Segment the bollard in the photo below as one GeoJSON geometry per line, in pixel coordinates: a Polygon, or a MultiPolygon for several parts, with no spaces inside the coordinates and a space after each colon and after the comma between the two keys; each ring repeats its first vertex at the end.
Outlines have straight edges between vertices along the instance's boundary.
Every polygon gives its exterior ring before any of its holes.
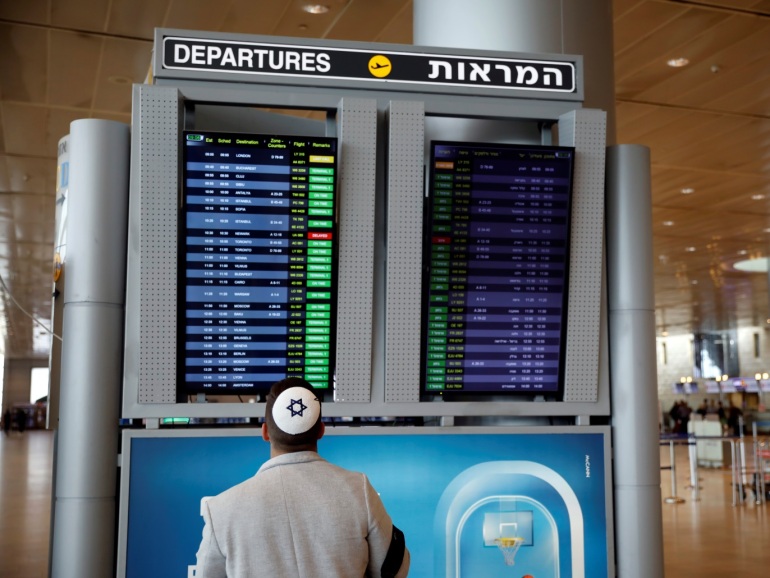
{"type": "Polygon", "coordinates": [[[671,489],[672,495],[664,499],[665,503],[672,504],[680,504],[685,502],[685,500],[677,496],[676,475],[674,440],[669,440],[670,453],[671,489]]]}
{"type": "Polygon", "coordinates": [[[688,437],[688,450],[690,473],[690,484],[687,489],[693,489],[693,501],[700,501],[699,492],[700,488],[699,484],[698,473],[696,440],[694,434],[690,434],[688,437]]]}

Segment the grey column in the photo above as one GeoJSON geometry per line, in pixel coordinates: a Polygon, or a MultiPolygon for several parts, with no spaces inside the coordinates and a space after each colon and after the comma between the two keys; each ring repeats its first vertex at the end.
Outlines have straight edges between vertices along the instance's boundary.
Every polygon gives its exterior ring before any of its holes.
{"type": "Polygon", "coordinates": [[[613,45],[611,0],[463,0],[414,0],[414,33],[413,40],[415,45],[496,50],[535,53],[576,54],[584,56],[585,95],[584,105],[588,108],[596,108],[607,112],[607,143],[615,143],[613,45]]]}
{"type": "Polygon", "coordinates": [[[67,280],[64,308],[60,409],[55,488],[55,517],[53,530],[52,573],[53,578],[102,578],[115,574],[114,543],[119,415],[125,285],[129,153],[129,126],[115,122],[89,119],[72,122],[70,136],[70,197],[68,201],[67,280]]]}
{"type": "Polygon", "coordinates": [[[654,578],[663,576],[663,555],[659,449],[658,444],[658,411],[653,278],[650,149],[637,145],[619,145],[608,149],[607,166],[607,259],[610,338],[610,361],[617,566],[620,578],[654,578]]]}

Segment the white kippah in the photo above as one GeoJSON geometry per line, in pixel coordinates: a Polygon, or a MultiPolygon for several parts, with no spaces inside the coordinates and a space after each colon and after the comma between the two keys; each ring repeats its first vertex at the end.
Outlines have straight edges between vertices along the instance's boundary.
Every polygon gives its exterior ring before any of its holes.
{"type": "Polygon", "coordinates": [[[273,418],[279,429],[291,435],[295,435],[305,433],[315,425],[320,415],[321,405],[316,395],[311,391],[303,387],[292,387],[282,392],[276,399],[272,409],[273,418]]]}

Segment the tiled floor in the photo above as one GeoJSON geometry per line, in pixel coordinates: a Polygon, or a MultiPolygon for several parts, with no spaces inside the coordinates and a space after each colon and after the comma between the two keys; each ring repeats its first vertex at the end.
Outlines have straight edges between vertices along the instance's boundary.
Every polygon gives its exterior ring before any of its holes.
{"type": "MultiPolygon", "coordinates": [[[[767,578],[770,566],[770,505],[756,505],[751,494],[745,504],[732,506],[731,481],[729,471],[718,469],[700,469],[701,499],[694,502],[688,483],[687,453],[685,445],[676,449],[678,495],[687,500],[682,504],[663,504],[665,569],[667,578],[715,578],[720,577],[767,578]]],[[[47,578],[51,493],[52,435],[45,432],[34,431],[7,437],[0,435],[0,578],[47,578]]],[[[663,471],[663,497],[671,495],[670,473],[663,471]]],[[[661,450],[663,465],[669,464],[668,447],[661,450]]]]}

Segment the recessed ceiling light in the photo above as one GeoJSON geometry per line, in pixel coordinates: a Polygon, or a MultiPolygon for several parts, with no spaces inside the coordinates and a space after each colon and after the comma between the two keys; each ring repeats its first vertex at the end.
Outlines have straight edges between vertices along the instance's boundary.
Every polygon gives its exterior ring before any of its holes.
{"type": "Polygon", "coordinates": [[[768,259],[764,257],[760,258],[748,259],[737,262],[733,264],[734,268],[740,271],[752,273],[768,273],[768,259]]]}
{"type": "Polygon", "coordinates": [[[753,194],[751,197],[752,200],[760,200],[765,199],[765,195],[763,194],[753,194]]]}
{"type": "Polygon", "coordinates": [[[674,221],[673,221],[667,220],[669,221],[663,221],[661,225],[669,227],[674,225],[675,224],[674,221]]]}
{"type": "Polygon", "coordinates": [[[328,5],[320,4],[307,4],[303,6],[303,10],[311,14],[317,15],[322,14],[328,13],[330,11],[330,7],[328,5]]]}
{"type": "Polygon", "coordinates": [[[738,255],[744,255],[748,254],[748,251],[746,250],[740,250],[739,252],[738,250],[738,255]]]}
{"type": "Polygon", "coordinates": [[[664,337],[667,337],[669,335],[667,331],[664,331],[660,334],[664,337]]]}
{"type": "Polygon", "coordinates": [[[667,65],[670,67],[677,68],[686,66],[689,64],[689,60],[683,56],[678,58],[672,58],[667,61],[667,65]]]}
{"type": "Polygon", "coordinates": [[[685,251],[690,252],[695,252],[696,250],[696,248],[691,246],[685,248],[685,251]]]}
{"type": "Polygon", "coordinates": [[[694,188],[688,187],[686,187],[681,189],[681,193],[687,195],[691,194],[695,192],[694,188]]]}
{"type": "Polygon", "coordinates": [[[765,228],[764,227],[763,232],[768,233],[770,233],[770,228],[765,228]]]}

